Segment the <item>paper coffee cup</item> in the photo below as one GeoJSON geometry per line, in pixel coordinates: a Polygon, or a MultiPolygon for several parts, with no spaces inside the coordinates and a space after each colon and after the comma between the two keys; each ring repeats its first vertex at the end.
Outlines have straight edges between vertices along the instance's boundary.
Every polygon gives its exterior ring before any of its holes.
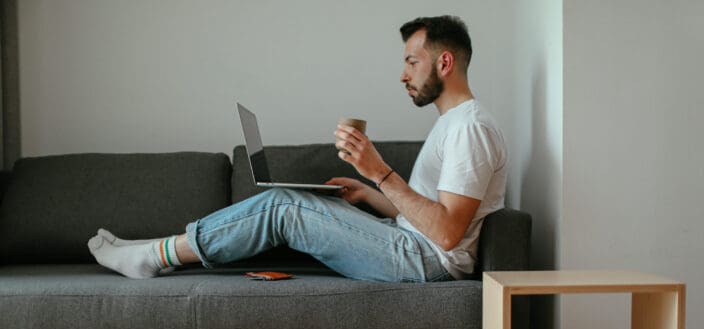
{"type": "MultiPolygon", "coordinates": [[[[347,118],[341,118],[338,120],[338,124],[341,125],[346,126],[350,126],[355,128],[359,131],[364,134],[366,133],[366,126],[367,122],[366,121],[361,119],[347,118]]],[[[350,154],[350,152],[343,148],[336,147],[339,148],[337,149],[344,152],[348,154],[350,154]]]]}

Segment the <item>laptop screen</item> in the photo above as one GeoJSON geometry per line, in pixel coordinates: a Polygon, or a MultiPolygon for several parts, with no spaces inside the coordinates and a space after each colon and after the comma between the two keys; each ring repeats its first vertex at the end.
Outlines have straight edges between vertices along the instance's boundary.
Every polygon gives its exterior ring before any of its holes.
{"type": "Polygon", "coordinates": [[[251,169],[254,177],[255,183],[262,182],[271,182],[271,180],[265,155],[263,145],[256,118],[254,114],[238,103],[238,110],[244,135],[247,153],[249,157],[251,169]]]}

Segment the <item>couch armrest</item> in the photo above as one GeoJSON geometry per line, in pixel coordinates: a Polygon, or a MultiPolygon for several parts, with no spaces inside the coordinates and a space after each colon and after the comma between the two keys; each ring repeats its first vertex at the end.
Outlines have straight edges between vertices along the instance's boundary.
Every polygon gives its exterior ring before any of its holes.
{"type": "Polygon", "coordinates": [[[12,180],[12,171],[0,170],[0,202],[3,200],[5,192],[6,192],[12,180]]]}
{"type": "MultiPolygon", "coordinates": [[[[481,280],[483,271],[529,270],[529,263],[532,219],[530,214],[522,211],[504,208],[486,216],[481,229],[478,253],[479,261],[475,271],[475,279],[481,280]]],[[[528,329],[530,322],[530,296],[518,296],[513,298],[512,307],[512,327],[518,329],[528,329]]]]}
{"type": "Polygon", "coordinates": [[[481,229],[478,251],[478,264],[476,274],[481,278],[481,272],[488,271],[529,270],[529,264],[532,217],[527,213],[522,211],[504,208],[486,216],[481,229]]]}

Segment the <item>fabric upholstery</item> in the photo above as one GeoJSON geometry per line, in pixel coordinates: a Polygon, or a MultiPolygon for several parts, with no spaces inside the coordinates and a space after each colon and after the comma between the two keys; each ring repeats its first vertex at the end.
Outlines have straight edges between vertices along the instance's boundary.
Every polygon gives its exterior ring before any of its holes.
{"type": "Polygon", "coordinates": [[[511,270],[519,268],[528,268],[530,256],[531,217],[528,213],[512,209],[505,208],[491,214],[486,217],[481,230],[478,252],[479,263],[478,268],[482,271],[496,271],[511,270]]]}
{"type": "Polygon", "coordinates": [[[171,235],[183,232],[187,223],[229,205],[231,165],[226,154],[184,152],[165,154],[81,154],[26,158],[17,161],[13,169],[13,177],[0,206],[0,263],[72,263],[95,262],[85,243],[101,227],[108,228],[119,236],[132,239],[171,235]]]}
{"type": "Polygon", "coordinates": [[[12,178],[12,172],[3,170],[1,171],[0,172],[0,202],[1,202],[7,189],[11,182],[12,178]]]}
{"type": "Polygon", "coordinates": [[[326,269],[303,267],[280,268],[276,269],[294,274],[295,279],[272,282],[256,281],[245,278],[244,272],[263,268],[232,268],[207,271],[202,269],[178,271],[157,279],[133,280],[122,277],[96,265],[14,265],[0,268],[0,307],[4,329],[26,328],[190,328],[460,328],[481,328],[481,282],[471,280],[422,284],[369,282],[346,279],[326,269]]]}

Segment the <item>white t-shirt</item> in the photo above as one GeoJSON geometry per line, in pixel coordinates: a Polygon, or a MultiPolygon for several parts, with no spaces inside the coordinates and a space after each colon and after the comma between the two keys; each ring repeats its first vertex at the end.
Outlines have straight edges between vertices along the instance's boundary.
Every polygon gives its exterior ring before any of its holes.
{"type": "MultiPolygon", "coordinates": [[[[485,216],[504,207],[504,200],[507,175],[507,156],[502,133],[488,113],[484,111],[476,100],[468,100],[447,112],[439,117],[422,147],[412,171],[408,185],[416,192],[433,201],[438,202],[438,191],[445,191],[481,200],[480,205],[470,225],[458,245],[450,251],[445,251],[424,235],[441,258],[443,265],[454,278],[461,279],[472,273],[476,262],[479,233],[485,216]]],[[[400,213],[396,219],[399,227],[421,233],[400,213]]]]}

